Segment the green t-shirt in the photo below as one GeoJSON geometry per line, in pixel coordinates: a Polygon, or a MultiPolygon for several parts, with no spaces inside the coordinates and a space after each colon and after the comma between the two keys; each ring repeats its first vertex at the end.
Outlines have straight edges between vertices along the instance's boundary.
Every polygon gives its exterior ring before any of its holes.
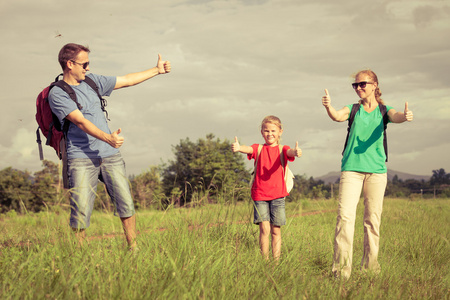
{"type": "MultiPolygon", "coordinates": [[[[384,134],[384,130],[383,119],[379,108],[376,109],[369,113],[365,111],[362,105],[361,105],[355,116],[350,132],[346,148],[343,155],[341,166],[341,171],[349,171],[373,173],[386,173],[387,170],[385,162],[386,158],[383,142],[384,134]]],[[[386,106],[387,113],[392,107],[390,106],[386,106]]],[[[352,104],[346,106],[352,111],[352,104]]]]}

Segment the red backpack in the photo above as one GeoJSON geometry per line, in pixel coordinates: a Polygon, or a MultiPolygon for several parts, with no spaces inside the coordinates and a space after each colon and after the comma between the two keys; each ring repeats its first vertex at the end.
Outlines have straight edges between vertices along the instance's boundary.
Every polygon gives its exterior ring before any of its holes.
{"type": "MultiPolygon", "coordinates": [[[[58,79],[61,74],[56,77],[54,82],[44,89],[38,96],[36,102],[36,106],[37,110],[36,115],[36,120],[39,126],[36,132],[38,146],[39,150],[40,160],[43,160],[43,152],[39,130],[39,128],[46,138],[46,144],[54,148],[59,159],[61,160],[65,146],[60,144],[68,130],[70,122],[67,120],[64,121],[64,125],[62,127],[56,115],[51,110],[48,99],[48,96],[51,89],[56,86],[64,90],[77,105],[78,109],[82,110],[82,106],[77,102],[77,98],[75,93],[71,86],[64,81],[58,79]]],[[[100,98],[102,110],[107,114],[105,108],[106,104],[106,100],[101,97],[98,87],[92,79],[86,76],[85,81],[97,94],[100,98]]]]}

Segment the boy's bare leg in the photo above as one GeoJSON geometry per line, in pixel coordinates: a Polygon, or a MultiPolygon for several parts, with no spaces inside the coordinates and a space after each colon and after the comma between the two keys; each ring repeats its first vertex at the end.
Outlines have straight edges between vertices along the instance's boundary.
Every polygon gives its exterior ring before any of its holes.
{"type": "Polygon", "coordinates": [[[270,238],[270,222],[268,221],[263,221],[259,224],[260,230],[259,241],[260,245],[261,253],[264,259],[268,260],[269,258],[270,238]]]}
{"type": "Polygon", "coordinates": [[[272,252],[274,260],[278,260],[281,254],[281,227],[279,226],[271,225],[272,248],[272,252]]]}
{"type": "Polygon", "coordinates": [[[126,218],[121,218],[122,223],[126,239],[130,249],[135,249],[137,245],[136,240],[136,218],[134,214],[133,216],[126,218]]]}

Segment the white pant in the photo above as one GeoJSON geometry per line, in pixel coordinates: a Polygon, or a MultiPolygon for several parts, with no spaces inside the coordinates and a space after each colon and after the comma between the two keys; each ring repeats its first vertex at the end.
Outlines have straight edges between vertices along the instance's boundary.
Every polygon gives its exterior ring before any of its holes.
{"type": "Polygon", "coordinates": [[[380,228],[383,200],[387,182],[387,174],[365,173],[345,171],[341,173],[338,212],[335,234],[334,257],[332,271],[337,276],[341,276],[346,279],[350,277],[351,272],[353,248],[353,243],[357,205],[359,201],[361,193],[361,189],[363,188],[365,210],[364,211],[364,252],[361,263],[361,269],[371,270],[379,273],[380,267],[377,260],[379,248],[380,228]]]}

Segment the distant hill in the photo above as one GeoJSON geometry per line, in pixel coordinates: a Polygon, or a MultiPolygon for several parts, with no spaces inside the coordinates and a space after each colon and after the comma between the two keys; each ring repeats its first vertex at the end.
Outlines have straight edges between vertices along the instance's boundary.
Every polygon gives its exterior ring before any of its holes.
{"type": "MultiPolygon", "coordinates": [[[[399,179],[404,181],[408,179],[414,179],[419,181],[423,180],[428,181],[431,177],[431,175],[427,176],[421,175],[415,175],[397,171],[388,169],[387,173],[388,179],[388,180],[392,180],[395,175],[397,175],[399,179]]],[[[340,172],[331,172],[327,174],[319,177],[313,178],[316,180],[321,180],[328,184],[329,183],[336,183],[336,182],[340,177],[340,172]]]]}

